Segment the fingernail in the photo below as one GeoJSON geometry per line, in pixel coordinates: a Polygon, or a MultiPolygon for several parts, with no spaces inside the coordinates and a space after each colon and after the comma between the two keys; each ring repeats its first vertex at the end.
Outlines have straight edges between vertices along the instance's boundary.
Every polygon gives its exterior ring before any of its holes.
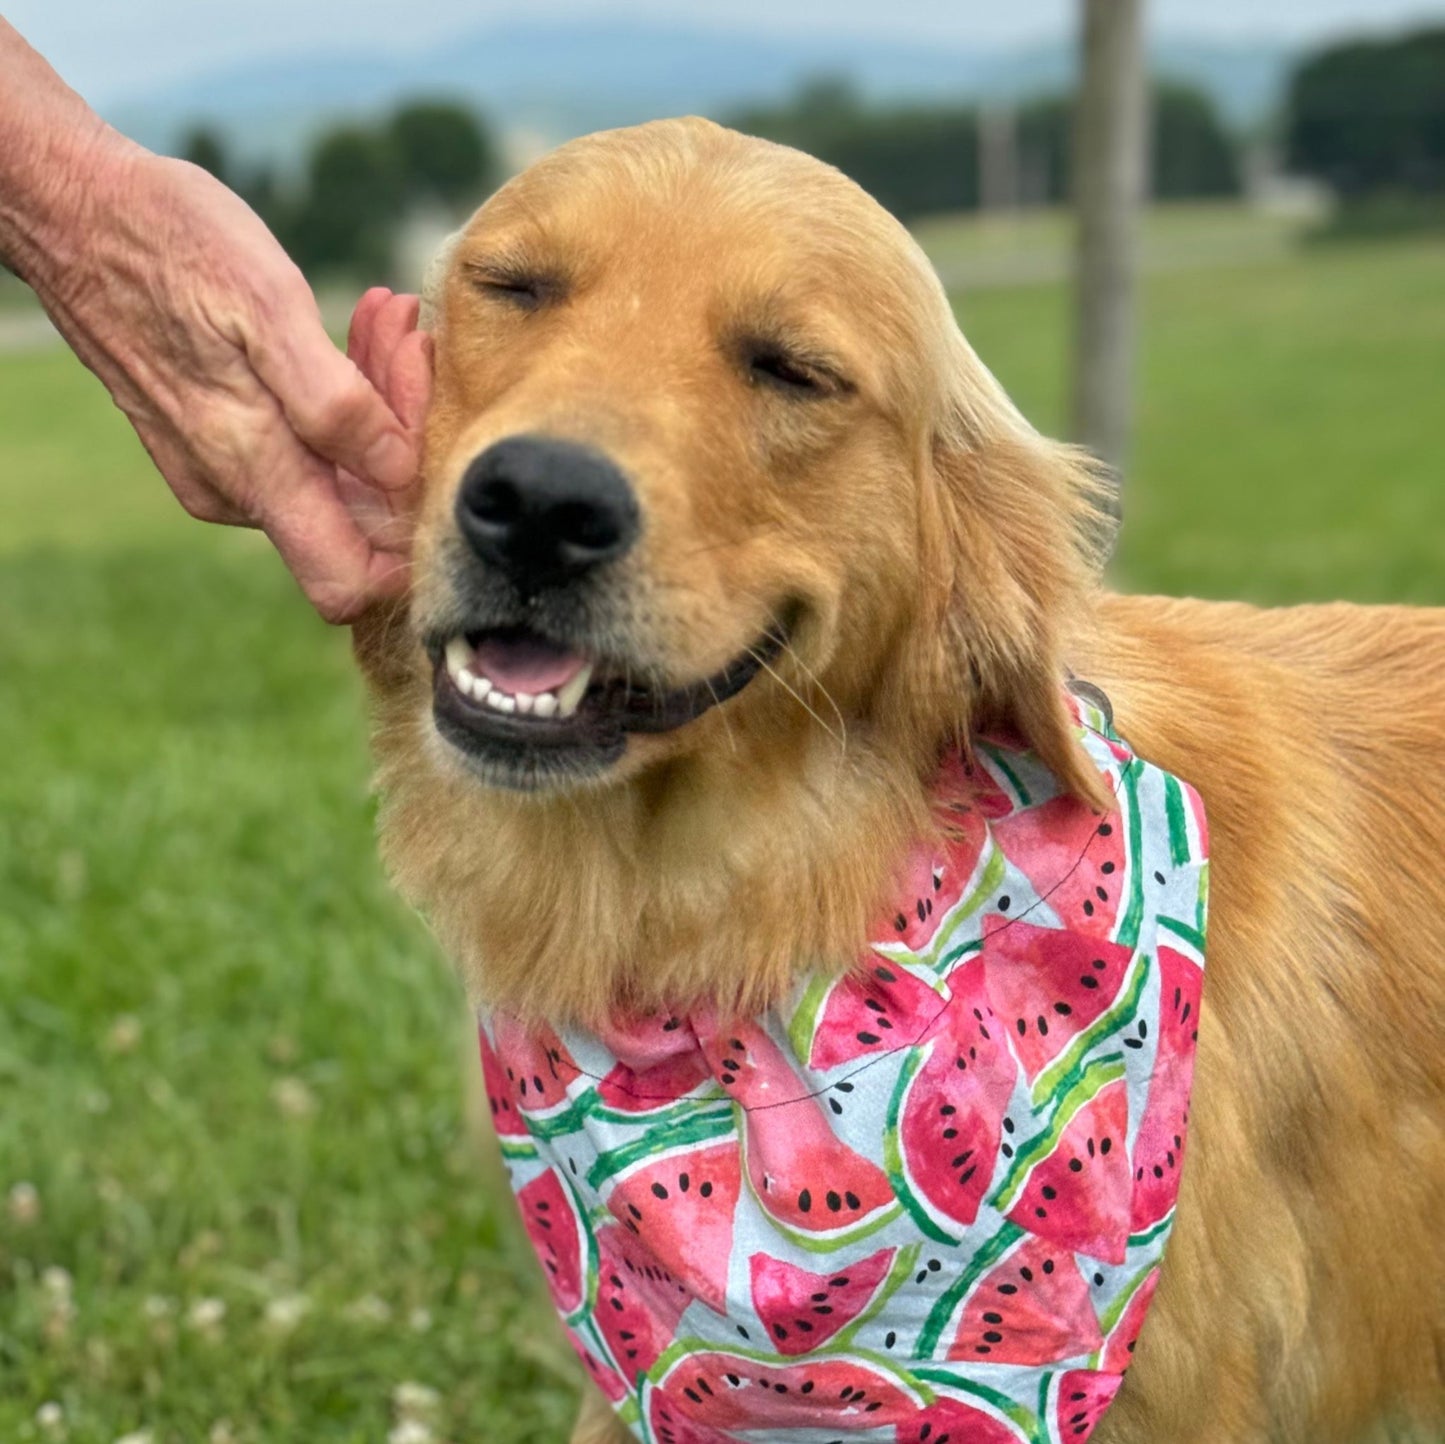
{"type": "Polygon", "coordinates": [[[410,443],[396,433],[387,433],[377,440],[366,453],[364,461],[370,479],[384,486],[397,487],[406,485],[414,479],[417,468],[417,456],[410,443]]]}

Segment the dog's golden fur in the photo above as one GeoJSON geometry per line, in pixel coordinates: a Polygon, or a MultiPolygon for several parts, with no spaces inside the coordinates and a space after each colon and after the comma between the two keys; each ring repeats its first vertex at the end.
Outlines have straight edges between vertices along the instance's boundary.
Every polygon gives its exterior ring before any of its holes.
{"type": "MultiPolygon", "coordinates": [[[[706,997],[749,1012],[770,1004],[802,968],[849,966],[908,839],[928,828],[927,775],[942,745],[984,724],[1016,729],[1082,797],[1100,799],[1065,723],[1059,682],[1068,666],[1111,694],[1120,729],[1142,755],[1192,781],[1207,801],[1214,841],[1211,954],[1189,1163],[1164,1282],[1125,1388],[1097,1436],[1103,1444],[1343,1440],[1392,1410],[1439,1418],[1445,1383],[1445,614],[1341,606],[1287,610],[1112,596],[1097,588],[1102,487],[1087,457],[1038,436],[959,335],[941,288],[907,234],[840,175],[794,153],[689,120],[577,141],[526,173],[484,207],[453,248],[437,300],[436,375],[411,614],[370,617],[356,636],[376,704],[384,856],[479,996],[524,1014],[590,1022],[619,1007],[678,1006],[706,997]],[[790,607],[790,646],[741,696],[667,736],[633,737],[611,776],[578,789],[524,795],[483,787],[433,731],[422,631],[454,615],[452,498],[465,465],[492,440],[543,430],[606,448],[634,482],[646,521],[617,623],[618,647],[672,685],[713,673],[790,607]],[[829,394],[806,403],[749,383],[734,348],[754,334],[821,358],[829,394]],[[485,293],[497,270],[539,281],[540,304],[520,309],[485,293]]],[[[593,1401],[577,1436],[610,1441],[616,1428],[593,1401]]]]}

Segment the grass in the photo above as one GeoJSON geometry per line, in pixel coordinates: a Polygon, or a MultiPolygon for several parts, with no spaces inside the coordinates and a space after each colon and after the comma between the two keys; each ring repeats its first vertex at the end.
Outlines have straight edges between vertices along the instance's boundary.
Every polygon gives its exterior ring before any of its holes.
{"type": "MultiPolygon", "coordinates": [[[[1437,244],[1403,241],[1389,246],[1324,248],[1256,264],[1154,274],[1145,286],[1137,445],[1125,497],[1125,524],[1117,574],[1128,588],[1284,603],[1332,598],[1425,603],[1445,601],[1445,529],[1440,522],[1445,470],[1445,411],[1439,406],[1441,366],[1445,361],[1445,274],[1437,244]]],[[[1033,420],[1058,434],[1067,428],[1066,375],[1071,313],[1068,294],[1059,286],[967,291],[956,299],[965,332],[1033,420]]]]}
{"type": "MultiPolygon", "coordinates": [[[[1069,273],[1073,250],[1073,217],[1069,210],[1060,208],[931,218],[920,223],[916,234],[950,287],[1015,285],[1061,279],[1069,273]]],[[[1286,258],[1291,253],[1309,220],[1245,207],[1233,203],[1187,202],[1156,206],[1147,213],[1142,226],[1141,259],[1146,271],[1159,273],[1225,267],[1286,258]]]]}
{"type": "MultiPolygon", "coordinates": [[[[262,543],[185,520],[98,388],[64,353],[0,360],[0,1021],[0,1439],[49,1439],[36,1410],[53,1400],[74,1444],[106,1444],[134,1430],[174,1441],[378,1441],[398,1419],[398,1386],[430,1385],[436,1438],[519,1441],[563,1439],[573,1377],[536,1313],[531,1273],[464,1120],[459,993],[414,919],[390,897],[373,860],[362,712],[343,637],[315,623],[262,543]]],[[[1139,443],[1119,570],[1131,586],[1287,601],[1321,596],[1445,602],[1445,545],[1438,519],[1445,434],[1437,393],[1445,362],[1445,269],[1427,244],[1374,249],[1340,246],[1152,277],[1148,286],[1139,443]]],[[[959,310],[975,343],[1042,426],[1063,420],[1067,296],[1052,284],[963,293],[959,310]]]]}
{"type": "Polygon", "coordinates": [[[15,310],[30,310],[36,307],[33,295],[17,278],[7,271],[0,269],[0,314],[15,310]]]}

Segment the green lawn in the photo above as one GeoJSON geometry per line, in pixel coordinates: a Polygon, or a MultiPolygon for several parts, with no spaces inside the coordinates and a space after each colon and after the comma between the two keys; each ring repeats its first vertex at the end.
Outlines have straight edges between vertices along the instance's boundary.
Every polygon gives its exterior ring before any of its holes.
{"type": "MultiPolygon", "coordinates": [[[[429,1414],[437,1440],[561,1440],[572,1375],[530,1303],[531,1275],[463,1118],[459,995],[416,922],[390,898],[373,862],[361,703],[343,638],[312,620],[263,544],[186,521],[97,387],[63,354],[0,359],[0,1076],[0,1439],[57,1439],[36,1410],[57,1402],[65,1438],[87,1444],[149,1429],[153,1441],[379,1441],[398,1420],[397,1387],[414,1382],[438,1391],[429,1414]]],[[[1148,286],[1141,431],[1120,572],[1133,585],[1282,601],[1331,596],[1445,602],[1445,262],[1422,244],[1312,252],[1154,275],[1148,286]]],[[[1047,285],[962,294],[959,310],[978,347],[1043,426],[1062,422],[1066,294],[1047,285]]]]}

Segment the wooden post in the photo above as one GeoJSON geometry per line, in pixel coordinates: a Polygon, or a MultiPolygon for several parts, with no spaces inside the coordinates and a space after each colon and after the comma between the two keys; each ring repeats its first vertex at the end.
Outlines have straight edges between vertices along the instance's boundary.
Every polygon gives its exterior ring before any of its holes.
{"type": "Polygon", "coordinates": [[[1144,36],[1144,0],[1082,0],[1082,74],[1075,121],[1074,194],[1078,224],[1074,421],[1076,438],[1122,473],[1128,455],[1133,413],[1134,303],[1139,219],[1146,186],[1148,83],[1144,36]]]}

